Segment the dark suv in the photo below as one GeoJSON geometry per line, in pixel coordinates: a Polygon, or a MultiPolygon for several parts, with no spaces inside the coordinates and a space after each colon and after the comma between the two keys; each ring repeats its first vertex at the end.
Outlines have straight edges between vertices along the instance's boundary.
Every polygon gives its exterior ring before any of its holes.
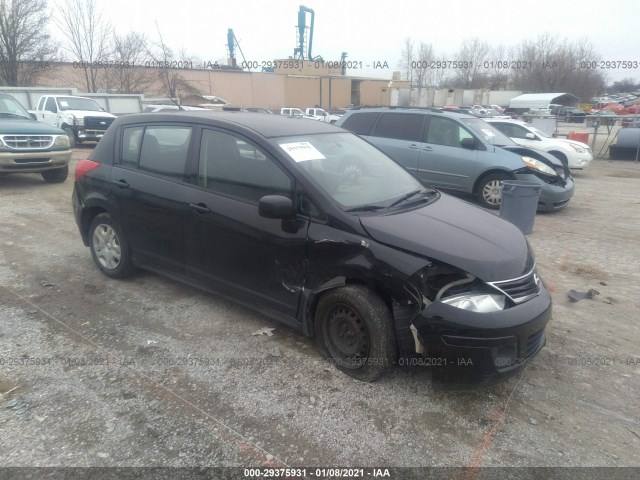
{"type": "Polygon", "coordinates": [[[64,132],[57,128],[35,120],[16,99],[9,95],[0,93],[0,174],[25,173],[39,173],[47,183],[61,183],[65,181],[68,175],[68,165],[72,155],[68,138],[64,132]]]}
{"type": "Polygon", "coordinates": [[[323,122],[240,112],[177,112],[118,117],[89,158],[78,163],[72,204],[81,235],[99,269],[110,277],[126,277],[137,267],[161,273],[236,301],[318,339],[322,352],[340,369],[361,380],[374,380],[393,364],[419,361],[446,377],[453,373],[464,381],[486,380],[514,372],[545,345],[544,329],[551,314],[551,300],[536,271],[533,255],[524,236],[515,226],[483,210],[424,186],[386,155],[353,134],[323,122]]]}

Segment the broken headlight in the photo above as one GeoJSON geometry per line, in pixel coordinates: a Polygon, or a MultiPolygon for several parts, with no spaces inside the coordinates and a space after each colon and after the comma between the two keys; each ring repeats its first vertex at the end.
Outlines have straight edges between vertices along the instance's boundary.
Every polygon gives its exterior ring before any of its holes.
{"type": "Polygon", "coordinates": [[[556,172],[550,167],[541,161],[527,156],[522,156],[522,159],[527,167],[533,170],[536,170],[544,174],[552,176],[557,176],[556,172]]]}
{"type": "Polygon", "coordinates": [[[454,307],[474,312],[485,313],[500,311],[504,309],[506,301],[505,296],[500,294],[489,294],[481,292],[468,292],[441,299],[441,302],[454,307]]]}

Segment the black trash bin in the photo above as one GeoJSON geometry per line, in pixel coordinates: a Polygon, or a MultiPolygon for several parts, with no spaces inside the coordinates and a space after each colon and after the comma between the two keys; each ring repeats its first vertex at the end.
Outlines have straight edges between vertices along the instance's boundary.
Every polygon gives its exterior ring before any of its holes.
{"type": "Polygon", "coordinates": [[[502,182],[502,197],[500,209],[500,216],[518,227],[524,234],[528,234],[532,232],[538,204],[538,200],[542,185],[533,182],[518,180],[506,180],[502,182]]]}

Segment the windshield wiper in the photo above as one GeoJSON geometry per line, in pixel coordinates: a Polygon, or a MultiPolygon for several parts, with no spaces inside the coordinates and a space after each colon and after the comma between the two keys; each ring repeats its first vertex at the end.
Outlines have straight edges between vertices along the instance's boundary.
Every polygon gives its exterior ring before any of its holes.
{"type": "Polygon", "coordinates": [[[388,207],[377,205],[362,205],[362,206],[350,208],[350,209],[345,210],[345,212],[358,212],[375,211],[387,208],[388,207]]]}
{"type": "Polygon", "coordinates": [[[415,190],[404,195],[390,204],[388,207],[389,208],[393,207],[402,203],[419,194],[432,194],[436,192],[436,190],[432,189],[418,189],[420,190],[415,190]]]}

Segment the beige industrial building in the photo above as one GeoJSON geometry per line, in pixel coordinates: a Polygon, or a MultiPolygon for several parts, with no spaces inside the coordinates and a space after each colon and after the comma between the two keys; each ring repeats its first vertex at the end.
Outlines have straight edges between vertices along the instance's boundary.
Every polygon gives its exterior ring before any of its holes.
{"type": "MultiPolygon", "coordinates": [[[[98,70],[97,84],[101,91],[124,93],[142,93],[147,98],[168,97],[169,93],[161,77],[179,80],[182,87],[177,89],[181,98],[194,93],[222,98],[234,105],[245,107],[261,107],[277,110],[284,106],[305,108],[315,106],[326,108],[340,108],[352,105],[389,105],[398,104],[398,98],[408,97],[410,86],[409,81],[400,81],[398,73],[394,74],[394,79],[376,79],[341,75],[340,70],[325,68],[316,61],[297,62],[300,68],[276,68],[270,73],[260,73],[229,69],[177,69],[163,70],[141,66],[123,70],[104,68],[98,70]],[[124,74],[134,78],[139,91],[131,92],[121,92],[121,78],[124,74]]],[[[37,81],[38,87],[75,87],[81,91],[85,90],[84,70],[71,63],[55,63],[42,71],[37,81]]]]}

